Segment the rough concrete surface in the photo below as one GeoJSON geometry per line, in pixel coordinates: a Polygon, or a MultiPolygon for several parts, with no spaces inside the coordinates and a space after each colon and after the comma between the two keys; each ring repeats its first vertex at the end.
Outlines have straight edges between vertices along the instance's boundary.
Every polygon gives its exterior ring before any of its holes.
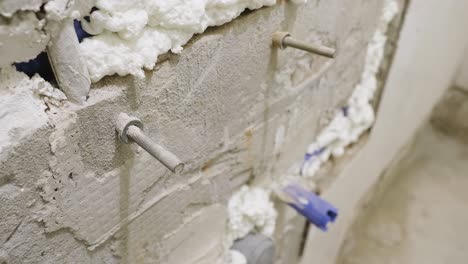
{"type": "MultiPolygon", "coordinates": [[[[292,164],[301,159],[307,144],[312,141],[319,129],[327,124],[331,112],[350,95],[361,74],[366,44],[375,29],[382,1],[355,0],[339,1],[318,1],[300,7],[284,1],[273,7],[246,13],[231,23],[211,29],[193,39],[180,55],[169,54],[143,79],[109,76],[93,86],[88,101],[82,106],[70,105],[51,117],[47,125],[0,155],[0,255],[9,263],[173,263],[181,257],[188,259],[203,257],[210,264],[217,256],[218,248],[199,245],[213,245],[222,239],[223,232],[213,232],[211,237],[203,233],[223,222],[226,216],[216,208],[223,208],[229,195],[242,184],[252,179],[261,182],[283,174],[292,164]],[[173,174],[147,153],[133,145],[124,145],[119,141],[114,127],[116,114],[126,112],[141,119],[146,127],[145,133],[181,158],[187,164],[183,175],[173,174]],[[321,41],[338,47],[338,57],[332,61],[290,49],[280,51],[271,48],[271,34],[278,30],[287,30],[300,39],[321,41]],[[177,241],[184,241],[182,248],[177,241]]],[[[279,204],[280,211],[287,210],[280,217],[275,236],[285,241],[277,246],[277,263],[293,263],[297,261],[303,237],[301,219],[279,204]]]]}
{"type": "Polygon", "coordinates": [[[468,146],[454,138],[446,135],[428,125],[417,135],[413,146],[395,167],[389,168],[389,172],[383,176],[391,179],[383,194],[371,202],[369,209],[359,216],[344,245],[338,263],[343,264],[354,264],[379,263],[386,264],[399,263],[403,264],[408,263],[465,263],[468,258],[468,232],[465,227],[468,220],[466,205],[468,201],[468,179],[467,175],[468,167],[468,146]]]}

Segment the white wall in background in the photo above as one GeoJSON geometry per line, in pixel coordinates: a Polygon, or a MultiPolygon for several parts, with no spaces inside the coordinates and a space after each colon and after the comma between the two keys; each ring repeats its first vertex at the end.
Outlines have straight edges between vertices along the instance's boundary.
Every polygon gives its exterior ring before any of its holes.
{"type": "Polygon", "coordinates": [[[468,23],[468,2],[456,0],[441,1],[435,0],[413,0],[410,4],[404,26],[402,30],[394,62],[386,84],[376,123],[371,133],[369,141],[366,146],[344,170],[332,187],[324,194],[325,198],[337,206],[340,211],[337,223],[333,225],[328,233],[322,233],[314,229],[310,231],[302,263],[307,264],[321,263],[319,264],[335,263],[336,257],[348,229],[352,223],[360,201],[402,147],[409,141],[416,131],[429,115],[433,107],[444,92],[451,84],[468,39],[465,28],[468,23]]]}
{"type": "Polygon", "coordinates": [[[466,90],[468,90],[468,46],[465,51],[465,53],[459,68],[458,71],[457,75],[455,79],[455,85],[459,86],[465,89],[466,90]]]}

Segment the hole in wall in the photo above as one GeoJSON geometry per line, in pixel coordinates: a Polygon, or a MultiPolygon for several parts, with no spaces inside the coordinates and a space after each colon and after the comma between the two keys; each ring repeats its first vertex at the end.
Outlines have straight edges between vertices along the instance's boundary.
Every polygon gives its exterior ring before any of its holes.
{"type": "Polygon", "coordinates": [[[15,63],[16,70],[22,72],[31,77],[37,74],[49,82],[56,84],[56,81],[46,52],[42,52],[35,58],[25,62],[15,63]]]}

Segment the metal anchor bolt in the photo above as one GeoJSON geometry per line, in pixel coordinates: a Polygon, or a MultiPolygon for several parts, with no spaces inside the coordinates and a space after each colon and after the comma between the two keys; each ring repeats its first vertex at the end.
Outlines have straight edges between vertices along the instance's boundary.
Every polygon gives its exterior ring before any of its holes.
{"type": "Polygon", "coordinates": [[[144,134],[143,129],[143,124],[139,118],[129,116],[124,113],[120,113],[117,119],[116,125],[116,129],[122,142],[127,143],[132,143],[134,142],[144,149],[165,166],[173,172],[177,173],[181,173],[184,168],[184,163],[182,163],[178,157],[163,147],[152,141],[149,137],[144,134]]]}
{"type": "Polygon", "coordinates": [[[289,32],[275,32],[273,35],[273,44],[279,48],[283,49],[287,47],[291,47],[295,48],[316,54],[330,58],[335,58],[336,49],[316,44],[307,43],[296,39],[291,37],[289,32]]]}

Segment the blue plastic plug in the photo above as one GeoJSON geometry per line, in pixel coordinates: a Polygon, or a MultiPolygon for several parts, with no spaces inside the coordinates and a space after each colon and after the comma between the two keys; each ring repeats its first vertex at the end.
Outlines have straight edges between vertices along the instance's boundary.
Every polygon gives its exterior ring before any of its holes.
{"type": "Polygon", "coordinates": [[[327,226],[328,222],[334,222],[338,215],[338,211],[335,207],[312,192],[305,189],[295,184],[291,184],[283,188],[283,191],[291,198],[292,202],[290,201],[287,203],[292,207],[299,213],[305,217],[309,222],[313,224],[319,228],[323,231],[327,231],[327,226]]]}

